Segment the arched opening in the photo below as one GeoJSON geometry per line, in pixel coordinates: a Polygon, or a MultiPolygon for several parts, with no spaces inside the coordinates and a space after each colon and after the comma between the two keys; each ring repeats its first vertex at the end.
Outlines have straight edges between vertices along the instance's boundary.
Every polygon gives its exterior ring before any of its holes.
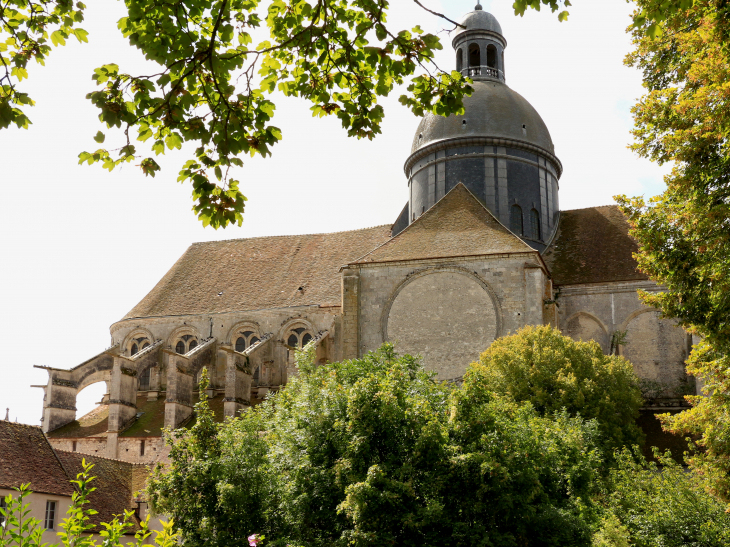
{"type": "Polygon", "coordinates": [[[510,210],[510,228],[512,232],[519,236],[523,236],[523,217],[522,210],[520,206],[516,204],[513,204],[510,210]]]}
{"type": "Polygon", "coordinates": [[[185,345],[183,341],[178,341],[175,348],[176,353],[180,354],[184,354],[185,352],[185,345]]]}
{"type": "Polygon", "coordinates": [[[497,68],[497,50],[495,46],[491,44],[487,46],[487,66],[491,68],[497,68]]]}
{"type": "Polygon", "coordinates": [[[77,420],[92,411],[97,407],[107,393],[107,382],[102,380],[103,381],[96,382],[85,387],[77,394],[76,401],[76,406],[77,410],[76,415],[77,420]]]}
{"type": "Polygon", "coordinates": [[[478,44],[474,43],[469,45],[469,67],[479,67],[481,64],[480,52],[480,48],[478,44]]]}
{"type": "Polygon", "coordinates": [[[460,72],[463,68],[463,52],[461,48],[456,49],[456,70],[460,72]]]}
{"type": "Polygon", "coordinates": [[[532,238],[538,240],[542,240],[541,228],[540,223],[540,219],[538,211],[534,207],[530,213],[531,232],[532,238]]]}

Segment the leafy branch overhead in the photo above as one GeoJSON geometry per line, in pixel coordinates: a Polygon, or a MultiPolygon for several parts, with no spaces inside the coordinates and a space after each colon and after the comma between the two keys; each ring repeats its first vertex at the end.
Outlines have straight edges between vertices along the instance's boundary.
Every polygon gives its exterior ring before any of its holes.
{"type": "MultiPolygon", "coordinates": [[[[462,97],[471,92],[469,81],[457,72],[442,71],[434,62],[434,53],[442,47],[439,38],[420,29],[396,30],[388,22],[388,0],[215,0],[125,0],[127,14],[117,25],[128,41],[161,68],[154,74],[130,74],[113,62],[95,69],[93,78],[98,88],[88,95],[106,128],[122,130],[113,146],[79,154],[80,163],[99,163],[110,171],[120,164],[135,161],[146,175],[154,176],[161,168],[154,157],[193,143],[192,156],[181,168],[177,181],[193,183],[194,210],[202,222],[215,228],[242,222],[245,199],[230,168],[243,166],[242,155],[267,156],[283,135],[273,123],[275,108],[272,92],[309,100],[314,117],[337,115],[349,136],[371,139],[380,132],[384,112],[379,100],[391,93],[396,85],[408,85],[399,101],[419,116],[428,111],[445,116],[463,111],[462,97]],[[255,45],[254,38],[266,32],[269,39],[255,45]]],[[[31,58],[42,64],[54,46],[63,45],[71,35],[84,42],[88,33],[76,26],[83,21],[84,4],[61,0],[0,0],[0,103],[0,128],[29,126],[26,110],[34,101],[21,89],[31,58]]],[[[516,1],[515,12],[522,15],[527,8],[539,9],[541,1],[516,1]]],[[[566,0],[541,0],[554,11],[571,4],[566,0]]],[[[455,23],[414,0],[426,13],[455,23]]],[[[100,130],[93,139],[100,144],[107,142],[106,135],[100,130]]],[[[562,10],[558,16],[563,21],[568,13],[562,10]]]]}

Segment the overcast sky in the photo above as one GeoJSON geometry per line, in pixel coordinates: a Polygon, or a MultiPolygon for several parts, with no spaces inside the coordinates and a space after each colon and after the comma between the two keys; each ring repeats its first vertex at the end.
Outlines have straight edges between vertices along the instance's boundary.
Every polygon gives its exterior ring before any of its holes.
{"type": "MultiPolygon", "coordinates": [[[[32,65],[26,89],[38,105],[29,112],[33,123],[29,130],[8,129],[0,131],[0,168],[2,260],[0,264],[0,331],[4,335],[0,361],[0,419],[8,406],[12,420],[39,425],[42,412],[42,390],[29,387],[47,382],[47,374],[32,365],[71,368],[110,346],[109,326],[127,313],[157,282],[192,242],[258,236],[339,231],[392,223],[408,199],[407,184],[402,168],[419,120],[397,103],[398,92],[385,101],[386,117],[382,134],[372,142],[348,139],[336,118],[312,119],[307,105],[294,99],[278,100],[275,123],[283,132],[283,141],[274,147],[272,158],[247,160],[237,174],[247,201],[243,226],[220,230],[204,229],[191,211],[190,186],[176,183],[177,170],[188,157],[182,152],[169,153],[159,162],[164,169],[155,179],[147,178],[132,164],[110,174],[98,166],[77,166],[77,153],[98,147],[91,137],[101,128],[96,112],[84,95],[95,88],[90,79],[94,67],[116,61],[125,72],[144,71],[144,60],[119,34],[114,23],[125,14],[123,2],[90,3],[83,26],[89,33],[89,44],[79,45],[74,42],[53,52],[45,67],[32,65]]],[[[505,55],[507,83],[534,105],[548,126],[565,171],[559,184],[562,210],[609,204],[616,193],[653,195],[662,191],[663,169],[637,157],[627,149],[631,120],[630,109],[642,92],[640,73],[622,65],[631,43],[626,33],[632,3],[577,1],[566,24],[547,10],[515,17],[509,0],[483,3],[499,20],[508,43],[505,55]]],[[[403,29],[418,24],[432,32],[449,27],[408,0],[395,0],[390,23],[403,29]]],[[[473,9],[474,0],[428,0],[423,3],[456,19],[473,9]]],[[[90,409],[103,393],[103,383],[85,389],[78,400],[79,416],[90,409]]],[[[444,45],[439,61],[444,68],[454,68],[450,39],[442,34],[444,45]]],[[[108,132],[106,146],[116,143],[108,132]]]]}

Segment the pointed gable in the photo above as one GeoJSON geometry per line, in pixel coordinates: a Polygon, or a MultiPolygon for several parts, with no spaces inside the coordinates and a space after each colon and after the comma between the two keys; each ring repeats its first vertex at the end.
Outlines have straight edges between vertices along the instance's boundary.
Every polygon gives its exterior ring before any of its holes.
{"type": "Polygon", "coordinates": [[[499,222],[463,184],[459,183],[448,194],[399,234],[353,263],[356,264],[454,257],[536,252],[499,222]]]}

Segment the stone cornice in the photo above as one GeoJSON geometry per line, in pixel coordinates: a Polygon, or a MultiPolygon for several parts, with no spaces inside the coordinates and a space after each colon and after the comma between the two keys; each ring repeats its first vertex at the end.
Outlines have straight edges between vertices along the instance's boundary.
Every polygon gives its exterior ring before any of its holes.
{"type": "Polygon", "coordinates": [[[525,141],[507,138],[500,138],[481,136],[465,136],[446,139],[431,143],[415,151],[409,156],[404,165],[404,172],[408,178],[410,171],[415,163],[424,157],[442,150],[459,146],[500,146],[520,149],[539,154],[546,157],[555,166],[558,180],[562,174],[563,169],[562,164],[558,158],[552,153],[545,149],[525,141]]]}

